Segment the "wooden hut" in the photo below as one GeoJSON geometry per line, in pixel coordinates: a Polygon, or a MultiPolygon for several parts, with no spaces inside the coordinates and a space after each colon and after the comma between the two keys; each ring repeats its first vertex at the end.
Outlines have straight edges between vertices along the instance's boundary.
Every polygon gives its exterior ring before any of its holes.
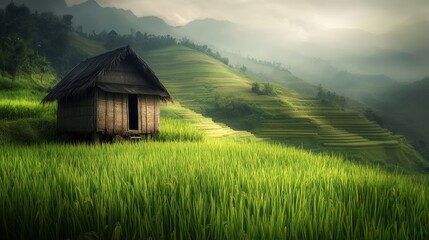
{"type": "Polygon", "coordinates": [[[149,67],[131,48],[126,46],[83,61],[77,66],[63,79],[53,89],[43,100],[43,102],[58,101],[57,124],[59,132],[83,134],[93,134],[96,138],[99,134],[128,136],[143,135],[151,135],[158,132],[160,127],[160,101],[172,101],[171,96],[149,67]]]}

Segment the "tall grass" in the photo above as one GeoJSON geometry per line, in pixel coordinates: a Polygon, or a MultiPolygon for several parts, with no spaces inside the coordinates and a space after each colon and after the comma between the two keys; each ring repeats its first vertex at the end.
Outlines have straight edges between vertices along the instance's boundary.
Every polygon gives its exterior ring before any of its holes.
{"type": "Polygon", "coordinates": [[[295,149],[261,143],[204,142],[171,142],[92,146],[84,145],[45,145],[25,147],[13,145],[2,147],[0,154],[0,239],[55,239],[78,238],[125,239],[159,239],[168,238],[191,239],[290,239],[427,239],[429,235],[429,186],[427,177],[410,177],[352,164],[336,157],[314,154],[295,149]]]}
{"type": "Polygon", "coordinates": [[[39,118],[49,116],[56,116],[56,104],[49,104],[43,105],[38,101],[24,100],[20,100],[0,99],[0,120],[14,120],[26,118],[39,118]]]}
{"type": "Polygon", "coordinates": [[[161,128],[160,133],[154,136],[156,141],[204,141],[205,137],[204,133],[198,130],[189,123],[179,119],[169,118],[163,117],[160,124],[161,128]]]}

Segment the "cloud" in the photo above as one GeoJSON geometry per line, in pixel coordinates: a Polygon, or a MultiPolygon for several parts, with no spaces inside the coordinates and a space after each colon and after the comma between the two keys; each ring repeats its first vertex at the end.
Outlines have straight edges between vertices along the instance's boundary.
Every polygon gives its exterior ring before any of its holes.
{"type": "MultiPolygon", "coordinates": [[[[376,33],[386,32],[396,26],[408,24],[429,19],[429,3],[425,0],[337,0],[218,0],[161,0],[153,1],[125,0],[121,1],[113,0],[96,0],[100,5],[129,9],[139,16],[155,15],[163,18],[172,25],[183,25],[192,20],[204,18],[212,18],[226,20],[246,25],[280,31],[291,30],[299,31],[303,33],[322,28],[357,28],[376,33]]],[[[67,4],[75,4],[85,0],[67,0],[67,4]]]]}

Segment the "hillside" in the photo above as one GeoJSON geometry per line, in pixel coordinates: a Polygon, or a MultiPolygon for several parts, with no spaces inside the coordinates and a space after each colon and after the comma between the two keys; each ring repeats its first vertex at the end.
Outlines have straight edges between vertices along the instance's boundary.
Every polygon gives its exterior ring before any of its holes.
{"type": "MultiPolygon", "coordinates": [[[[87,39],[70,28],[69,16],[61,19],[49,14],[29,14],[23,6],[14,10],[26,16],[23,26],[29,26],[41,16],[50,20],[28,30],[49,35],[50,44],[44,46],[57,53],[45,56],[36,38],[16,39],[0,34],[2,38],[19,44],[12,48],[0,43],[0,64],[27,67],[15,72],[0,65],[0,240],[35,239],[117,240],[122,239],[429,239],[429,167],[402,137],[394,135],[358,113],[341,108],[331,103],[332,99],[319,94],[322,100],[313,98],[315,87],[296,77],[288,70],[273,64],[241,59],[249,66],[248,71],[226,65],[229,61],[205,46],[181,45],[174,41],[159,42],[163,38],[150,36],[151,42],[139,40],[129,42],[149,64],[172,94],[175,102],[161,104],[160,132],[152,136],[126,140],[119,136],[105,136],[105,141],[90,141],[88,136],[57,133],[57,103],[41,104],[42,100],[58,81],[62,74],[69,71],[77,62],[105,52],[115,45],[115,33],[108,39],[87,39]],[[61,35],[50,34],[56,32],[52,26],[68,26],[61,35]],[[67,40],[64,46],[54,44],[60,36],[67,40]],[[26,46],[28,52],[23,56],[14,51],[26,46]],[[53,65],[61,67],[54,70],[53,65]]],[[[424,80],[390,93],[391,104],[426,113],[424,103],[429,100],[425,94],[429,81],[424,80]]],[[[113,98],[113,104],[105,105],[127,111],[129,120],[132,112],[143,113],[135,102],[124,107],[113,98]]],[[[65,8],[58,0],[31,0],[33,6],[65,8]]],[[[20,30],[12,22],[2,21],[0,32],[20,30]]],[[[74,113],[78,116],[97,109],[87,105],[74,113]]],[[[115,22],[121,16],[116,13],[126,10],[107,9],[115,22]]],[[[158,22],[157,18],[143,19],[158,22]]],[[[96,5],[95,0],[90,0],[89,4],[96,5]]]]}
{"type": "Polygon", "coordinates": [[[390,165],[401,165],[411,169],[419,169],[426,168],[427,164],[402,137],[394,135],[373,122],[368,121],[361,114],[323,103],[316,99],[304,96],[292,90],[276,86],[277,96],[261,96],[251,92],[251,84],[254,80],[236,72],[227,66],[205,55],[190,49],[182,47],[175,47],[142,54],[173,95],[175,99],[185,107],[212,117],[218,121],[224,122],[233,128],[247,130],[262,138],[320,151],[327,150],[346,154],[350,157],[369,163],[375,162],[390,165]]]}
{"type": "MultiPolygon", "coordinates": [[[[41,105],[40,101],[50,88],[37,76],[21,76],[13,81],[8,75],[0,75],[0,213],[0,239],[202,239],[301,239],[305,238],[340,239],[346,236],[352,239],[378,239],[425,238],[429,233],[426,224],[429,220],[428,209],[428,176],[388,171],[383,168],[356,164],[345,158],[324,153],[319,154],[285,145],[271,143],[270,138],[280,142],[319,146],[330,143],[316,137],[336,133],[334,125],[322,124],[322,112],[333,114],[344,123],[357,123],[377,127],[353,112],[346,121],[342,110],[319,102],[282,87],[276,87],[277,96],[258,96],[249,90],[252,80],[204,54],[181,46],[143,54],[175,96],[176,104],[162,105],[161,133],[151,141],[94,145],[56,134],[56,104],[41,105]],[[231,102],[266,117],[249,126],[255,135],[247,131],[237,131],[200,114],[214,114],[221,120],[241,125],[240,116],[232,115],[230,119],[213,110],[213,99],[229,97],[231,102]],[[292,122],[281,121],[287,115],[292,122]],[[278,134],[267,130],[278,128],[278,134]],[[295,134],[295,140],[287,139],[295,134]]],[[[106,51],[96,43],[72,34],[72,43],[87,55],[106,51]]],[[[390,150],[401,147],[381,148],[382,144],[371,151],[378,155],[382,149],[390,150]]],[[[394,137],[387,133],[381,141],[388,145],[388,136],[394,137]]],[[[416,162],[402,163],[404,167],[413,167],[416,162]]],[[[255,116],[242,115],[241,119],[248,117],[253,121],[255,116]]],[[[368,147],[359,147],[360,151],[370,151],[368,147]]],[[[364,140],[368,145],[380,142],[364,140]]],[[[53,76],[43,76],[51,80],[53,76]]]]}
{"type": "MultiPolygon", "coordinates": [[[[186,110],[175,109],[179,112],[194,111],[181,116],[197,114],[198,118],[202,115],[212,118],[217,122],[214,126],[202,124],[197,129],[202,129],[225,132],[211,135],[225,136],[231,130],[235,136],[255,136],[260,140],[273,141],[302,147],[315,151],[326,151],[344,154],[351,158],[368,164],[380,163],[387,166],[401,166],[412,171],[426,169],[426,163],[421,158],[403,138],[394,135],[374,123],[367,120],[359,113],[345,110],[297,92],[308,92],[313,91],[314,87],[293,76],[288,70],[276,70],[276,74],[267,74],[265,80],[276,83],[281,86],[275,86],[276,96],[269,96],[259,95],[251,91],[251,84],[259,79],[264,79],[257,76],[253,79],[200,52],[183,47],[176,46],[170,48],[149,52],[141,52],[144,57],[171,91],[174,97],[186,110]],[[242,134],[233,132],[237,130],[245,131],[242,134]],[[216,126],[223,122],[229,126],[216,126]]],[[[98,42],[90,41],[76,34],[70,34],[70,41],[73,46],[87,56],[92,56],[105,51],[98,42]]],[[[249,68],[267,72],[274,69],[268,67],[262,67],[258,64],[250,65],[249,68]]]]}
{"type": "Polygon", "coordinates": [[[353,239],[386,239],[423,238],[429,234],[426,224],[429,220],[427,178],[407,176],[364,167],[327,155],[317,155],[297,149],[260,143],[230,143],[221,141],[148,143],[93,146],[78,144],[6,145],[0,153],[0,210],[2,210],[0,230],[0,239],[173,239],[239,239],[243,238],[292,239],[310,238],[339,239],[348,236],[353,239]]]}
{"type": "Polygon", "coordinates": [[[429,117],[429,113],[427,109],[427,104],[429,101],[429,77],[413,83],[403,84],[395,88],[389,89],[380,94],[380,101],[373,103],[373,106],[387,119],[391,119],[395,120],[394,128],[399,132],[402,132],[414,141],[422,141],[425,146],[429,141],[429,129],[428,125],[429,117]]]}
{"type": "MultiPolygon", "coordinates": [[[[151,142],[92,145],[70,139],[60,139],[55,132],[56,104],[41,105],[40,101],[47,89],[25,76],[13,81],[6,76],[0,76],[0,204],[0,239],[152,239],[175,238],[197,239],[214,238],[218,239],[263,238],[271,239],[322,238],[328,239],[348,237],[357,239],[394,238],[420,238],[429,234],[426,224],[429,220],[428,209],[428,177],[416,175],[412,176],[373,167],[363,166],[329,154],[318,154],[284,145],[265,143],[248,132],[232,130],[178,104],[164,105],[162,111],[161,133],[151,142]]],[[[205,58],[190,50],[181,48],[174,51],[184,51],[200,58],[205,58]]],[[[206,59],[208,63],[216,63],[211,59],[206,59]]],[[[236,76],[244,80],[245,76],[236,76]]]]}

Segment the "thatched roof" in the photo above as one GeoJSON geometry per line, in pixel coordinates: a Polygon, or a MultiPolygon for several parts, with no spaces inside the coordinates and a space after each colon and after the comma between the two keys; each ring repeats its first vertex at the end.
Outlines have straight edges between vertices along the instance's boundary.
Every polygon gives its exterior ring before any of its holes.
{"type": "Polygon", "coordinates": [[[96,87],[99,87],[105,90],[113,92],[136,93],[159,96],[163,100],[168,101],[172,101],[172,98],[166,89],[150,68],[129,46],[126,46],[100,55],[86,60],[77,65],[68,75],[67,74],[41,102],[51,102],[56,100],[71,99],[77,98],[88,93],[96,87]],[[107,87],[101,83],[97,84],[98,79],[114,67],[118,65],[125,59],[130,60],[135,63],[137,70],[141,73],[143,78],[152,85],[150,86],[139,86],[119,84],[107,86],[107,87]]]}

